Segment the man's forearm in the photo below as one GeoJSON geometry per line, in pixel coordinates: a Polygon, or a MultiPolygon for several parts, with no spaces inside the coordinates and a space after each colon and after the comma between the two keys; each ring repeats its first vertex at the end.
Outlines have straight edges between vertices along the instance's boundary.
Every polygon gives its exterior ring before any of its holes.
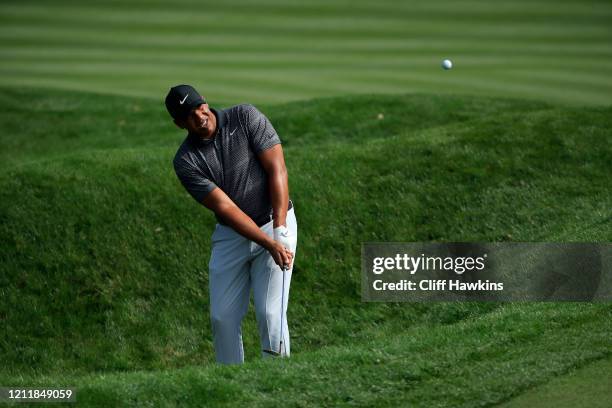
{"type": "Polygon", "coordinates": [[[274,221],[273,224],[274,228],[282,225],[286,225],[286,219],[289,200],[288,187],[288,177],[286,169],[284,168],[281,170],[276,171],[269,176],[269,184],[271,199],[273,210],[273,217],[274,221]]]}
{"type": "Polygon", "coordinates": [[[253,241],[265,248],[268,249],[273,241],[269,236],[260,229],[254,221],[237,206],[233,205],[234,206],[228,206],[219,211],[219,214],[228,225],[241,235],[248,239],[253,241]]]}

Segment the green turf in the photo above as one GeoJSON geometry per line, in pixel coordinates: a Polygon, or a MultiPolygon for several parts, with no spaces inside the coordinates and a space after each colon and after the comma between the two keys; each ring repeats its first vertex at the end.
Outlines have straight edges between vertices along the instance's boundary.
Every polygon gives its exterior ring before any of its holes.
{"type": "Polygon", "coordinates": [[[81,377],[64,375],[21,381],[15,383],[44,386],[50,383],[77,387],[77,400],[85,406],[294,406],[302,407],[347,405],[387,407],[404,406],[427,407],[482,407],[499,403],[526,389],[592,361],[610,356],[609,340],[612,330],[608,322],[612,317],[610,307],[605,305],[565,304],[562,308],[555,304],[511,305],[479,318],[450,325],[423,325],[408,327],[394,336],[375,337],[366,342],[355,342],[352,338],[341,345],[299,355],[287,360],[262,361],[240,367],[206,366],[171,370],[89,375],[81,377]]]}
{"type": "Polygon", "coordinates": [[[608,1],[551,0],[499,2],[476,1],[351,1],[243,0],[212,4],[188,0],[29,1],[0,2],[0,377],[0,386],[77,385],[80,406],[250,405],[255,406],[488,406],[498,404],[538,406],[545,395],[562,407],[583,389],[591,390],[589,405],[600,404],[598,375],[610,367],[598,362],[612,356],[611,304],[499,304],[495,303],[369,304],[360,302],[360,244],[365,241],[610,241],[612,237],[612,193],[608,185],[612,166],[612,6],[608,1]],[[169,121],[162,102],[169,85],[194,83],[216,107],[251,101],[269,116],[283,140],[301,236],[289,310],[293,356],[290,360],[261,362],[252,309],[243,327],[247,362],[242,368],[214,366],[208,312],[207,267],[214,218],[186,194],[174,176],[170,161],[184,135],[169,121]],[[456,68],[443,72],[439,62],[451,57],[456,68]]]}
{"type": "Polygon", "coordinates": [[[556,378],[549,383],[533,389],[503,405],[503,408],[535,407],[544,408],[570,408],[580,406],[587,406],[593,408],[605,408],[610,406],[610,391],[612,387],[612,359],[606,359],[589,365],[583,368],[572,371],[566,375],[556,378]]]}
{"type": "Polygon", "coordinates": [[[493,303],[365,304],[360,301],[359,255],[361,241],[610,241],[612,196],[606,178],[612,162],[611,108],[570,108],[520,100],[433,95],[359,96],[263,106],[283,139],[300,231],[300,244],[289,311],[294,358],[275,366],[258,362],[258,343],[252,310],[244,326],[247,363],[244,369],[220,369],[208,365],[213,359],[208,313],[206,264],[214,218],[183,191],[172,170],[171,159],[182,136],[164,117],[163,106],[146,104],[146,100],[74,92],[2,91],[0,100],[4,164],[0,169],[0,318],[2,322],[0,383],[19,385],[71,381],[83,389],[81,399],[103,405],[131,398],[126,404],[137,405],[145,396],[164,405],[205,398],[264,405],[284,400],[294,403],[392,405],[404,400],[429,406],[472,406],[503,401],[567,371],[610,354],[610,305],[569,304],[506,306],[493,303]],[[389,360],[389,367],[374,362],[373,344],[380,344],[381,361],[389,360]],[[162,390],[188,387],[183,397],[162,394],[162,390]],[[498,373],[484,382],[479,379],[482,369],[498,373]],[[236,386],[247,382],[252,386],[237,394],[236,386]],[[402,349],[411,358],[392,359],[402,349]],[[474,354],[482,346],[491,353],[474,354]],[[288,374],[278,386],[278,374],[288,374]],[[24,103],[36,99],[32,109],[24,103]]]}
{"type": "Polygon", "coordinates": [[[41,0],[27,1],[5,0],[0,5],[0,85],[86,90],[124,95],[145,96],[158,101],[170,85],[180,82],[192,82],[214,102],[279,102],[342,94],[432,92],[510,96],[576,104],[611,104],[612,100],[612,6],[609,1],[549,0],[504,2],[439,0],[433,1],[367,1],[321,0],[305,2],[293,0],[234,1],[203,4],[195,1],[55,1],[51,3],[41,0]],[[455,68],[447,73],[440,68],[441,60],[448,57],[455,61],[455,68]]]}

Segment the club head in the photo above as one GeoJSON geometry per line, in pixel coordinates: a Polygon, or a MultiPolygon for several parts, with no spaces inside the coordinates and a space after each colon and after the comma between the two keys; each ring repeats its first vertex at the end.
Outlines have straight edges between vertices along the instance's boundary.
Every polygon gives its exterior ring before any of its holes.
{"type": "Polygon", "coordinates": [[[271,350],[263,349],[263,353],[264,352],[271,355],[278,357],[282,355],[278,352],[271,350]]]}

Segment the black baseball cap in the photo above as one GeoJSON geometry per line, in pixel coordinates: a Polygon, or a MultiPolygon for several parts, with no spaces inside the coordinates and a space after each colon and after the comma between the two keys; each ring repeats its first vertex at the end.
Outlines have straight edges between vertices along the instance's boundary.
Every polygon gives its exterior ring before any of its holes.
{"type": "Polygon", "coordinates": [[[178,85],[171,88],[170,89],[165,99],[165,105],[170,115],[176,120],[186,120],[192,110],[202,104],[206,103],[200,94],[190,85],[178,85]]]}

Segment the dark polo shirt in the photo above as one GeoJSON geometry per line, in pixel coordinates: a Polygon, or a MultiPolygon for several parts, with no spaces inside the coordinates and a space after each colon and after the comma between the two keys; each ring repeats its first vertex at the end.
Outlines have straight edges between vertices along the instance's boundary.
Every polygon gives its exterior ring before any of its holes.
{"type": "MultiPolygon", "coordinates": [[[[212,110],[217,119],[217,133],[213,138],[205,140],[194,134],[189,134],[178,150],[173,161],[175,172],[185,188],[199,204],[213,190],[218,187],[228,195],[230,199],[260,226],[271,220],[272,211],[268,181],[268,177],[257,156],[261,152],[281,143],[280,139],[272,125],[266,117],[252,105],[242,104],[223,110],[212,110]]],[[[226,223],[217,216],[219,223],[226,223]]]]}

